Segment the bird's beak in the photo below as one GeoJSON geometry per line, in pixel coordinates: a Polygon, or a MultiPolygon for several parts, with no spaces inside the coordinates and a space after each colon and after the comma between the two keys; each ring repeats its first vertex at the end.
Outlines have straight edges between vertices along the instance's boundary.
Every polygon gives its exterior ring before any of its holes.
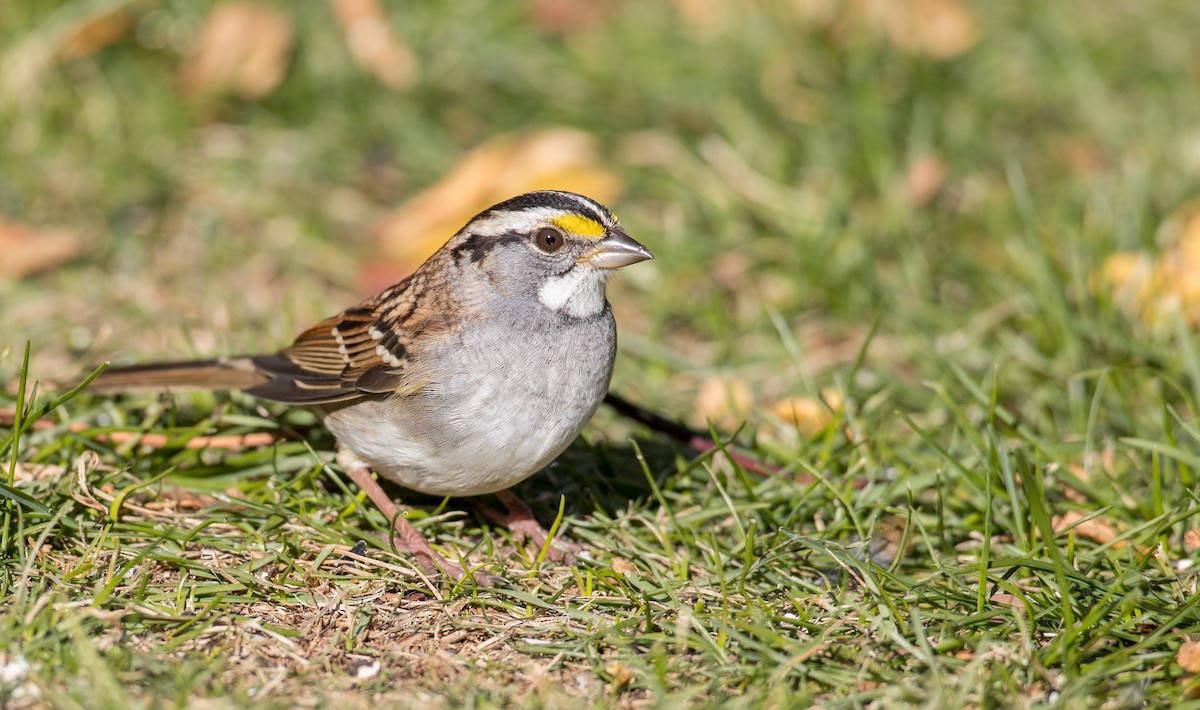
{"type": "Polygon", "coordinates": [[[620,230],[613,230],[597,243],[595,248],[581,259],[594,267],[602,269],[616,269],[654,258],[652,253],[642,245],[620,230]]]}

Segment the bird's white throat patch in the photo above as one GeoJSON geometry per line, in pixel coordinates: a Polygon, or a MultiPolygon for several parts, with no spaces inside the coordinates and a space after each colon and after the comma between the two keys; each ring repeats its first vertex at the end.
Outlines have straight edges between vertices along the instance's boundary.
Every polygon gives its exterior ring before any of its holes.
{"type": "Polygon", "coordinates": [[[550,278],[541,287],[538,294],[541,302],[550,309],[566,313],[574,317],[585,318],[599,314],[605,306],[605,287],[606,273],[600,270],[577,266],[564,274],[550,278]]]}

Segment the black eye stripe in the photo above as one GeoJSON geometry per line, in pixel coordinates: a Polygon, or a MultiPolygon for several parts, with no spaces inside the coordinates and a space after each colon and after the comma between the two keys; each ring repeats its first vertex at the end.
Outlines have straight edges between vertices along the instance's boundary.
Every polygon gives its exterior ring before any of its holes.
{"type": "Polygon", "coordinates": [[[498,236],[491,236],[472,234],[466,237],[464,241],[453,249],[452,253],[456,259],[466,257],[475,263],[479,263],[496,247],[501,244],[523,241],[527,239],[526,235],[514,233],[508,233],[498,236]]]}

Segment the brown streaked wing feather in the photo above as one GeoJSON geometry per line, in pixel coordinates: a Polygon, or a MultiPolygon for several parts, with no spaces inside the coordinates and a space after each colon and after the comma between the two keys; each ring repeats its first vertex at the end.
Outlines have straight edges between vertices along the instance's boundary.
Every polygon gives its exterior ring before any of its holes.
{"type": "Polygon", "coordinates": [[[418,289],[426,284],[418,277],[400,283],[366,302],[325,320],[304,331],[292,345],[277,354],[253,358],[255,366],[274,377],[271,381],[247,390],[251,394],[267,399],[298,404],[313,404],[345,400],[366,394],[412,394],[427,384],[408,356],[410,346],[416,340],[449,331],[449,320],[442,314],[419,313],[411,284],[418,289]]]}
{"type": "Polygon", "coordinates": [[[368,369],[381,361],[369,332],[370,327],[377,317],[374,309],[367,306],[359,306],[327,319],[303,332],[292,345],[280,353],[304,371],[345,379],[347,373],[359,369],[368,369]]]}

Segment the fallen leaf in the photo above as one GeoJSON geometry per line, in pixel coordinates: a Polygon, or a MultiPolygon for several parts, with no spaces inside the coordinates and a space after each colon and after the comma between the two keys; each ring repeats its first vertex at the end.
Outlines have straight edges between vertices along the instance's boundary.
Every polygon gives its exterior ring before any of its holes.
{"type": "Polygon", "coordinates": [[[180,82],[185,94],[195,97],[217,94],[228,91],[247,99],[261,98],[276,88],[286,73],[294,37],[291,19],[285,10],[273,6],[236,1],[217,5],[211,12],[192,50],[180,71],[180,82]]]}
{"type": "Polygon", "coordinates": [[[163,434],[126,431],[112,431],[96,435],[96,440],[120,445],[133,442],[146,449],[154,449],[170,446],[191,449],[216,449],[238,451],[272,445],[277,438],[270,432],[254,432],[238,435],[194,436],[183,442],[163,434]]]}
{"type": "Polygon", "coordinates": [[[908,522],[904,517],[897,515],[887,515],[878,521],[875,527],[872,531],[868,547],[871,560],[876,564],[882,567],[889,567],[898,557],[907,553],[911,548],[914,542],[913,536],[908,533],[908,522]]]}
{"type": "Polygon", "coordinates": [[[882,32],[896,49],[907,54],[930,57],[936,59],[949,59],[960,55],[972,47],[978,41],[979,31],[974,16],[960,0],[856,0],[849,5],[849,20],[882,32]]]}
{"type": "MultiPolygon", "coordinates": [[[[58,479],[66,473],[66,469],[62,465],[54,464],[40,464],[17,461],[14,469],[14,481],[18,483],[26,483],[46,479],[58,479]]],[[[0,471],[6,472],[10,471],[11,461],[0,461],[0,471]]]]}
{"type": "Polygon", "coordinates": [[[1176,659],[1178,664],[1188,673],[1200,673],[1200,642],[1194,641],[1187,641],[1182,644],[1177,652],[1176,659]]]}
{"type": "Polygon", "coordinates": [[[613,687],[617,689],[623,688],[631,683],[636,679],[636,675],[631,669],[624,665],[617,662],[613,662],[606,666],[605,670],[611,678],[613,687]]]}
{"type": "Polygon", "coordinates": [[[637,572],[637,566],[623,558],[617,557],[613,559],[611,567],[615,573],[624,576],[637,572]]]}
{"type": "Polygon", "coordinates": [[[1200,549],[1200,529],[1193,528],[1185,532],[1184,537],[1184,544],[1185,548],[1189,553],[1193,553],[1200,549]]]}
{"type": "Polygon", "coordinates": [[[833,389],[822,390],[821,399],[813,397],[792,397],[781,400],[773,405],[770,409],[773,415],[800,434],[811,436],[820,432],[832,421],[834,412],[840,410],[843,404],[840,391],[833,389]]]}
{"type": "Polygon", "coordinates": [[[1063,515],[1053,518],[1052,523],[1055,532],[1060,533],[1070,528],[1077,537],[1087,539],[1100,544],[1107,544],[1117,538],[1118,532],[1110,522],[1102,518],[1093,518],[1089,520],[1082,520],[1088,516],[1079,511],[1069,511],[1063,515]]]}
{"type": "Polygon", "coordinates": [[[710,422],[719,428],[732,428],[737,426],[743,421],[752,401],[750,390],[746,383],[737,379],[730,379],[714,376],[706,379],[701,385],[697,393],[694,405],[695,416],[697,423],[706,427],[710,422]]]}
{"type": "Polygon", "coordinates": [[[908,201],[915,206],[922,206],[928,203],[937,195],[945,181],[946,175],[946,164],[937,153],[928,153],[918,157],[909,165],[905,178],[905,191],[908,201]]]}
{"type": "Polygon", "coordinates": [[[1107,168],[1110,162],[1100,145],[1091,137],[1077,136],[1059,142],[1053,147],[1057,162],[1065,165],[1075,177],[1086,177],[1107,168]]]}
{"type": "MultiPolygon", "coordinates": [[[[374,266],[376,270],[388,269],[385,285],[395,280],[397,272],[410,273],[470,219],[491,205],[527,191],[541,189],[559,189],[581,193],[606,204],[620,193],[620,182],[615,174],[601,166],[597,141],[589,133],[567,128],[550,128],[532,133],[499,136],[469,152],[445,178],[412,198],[384,218],[376,231],[383,266],[374,266]]],[[[370,281],[365,287],[381,286],[375,279],[383,274],[368,274],[370,281]]]]}
{"type": "Polygon", "coordinates": [[[62,229],[38,227],[0,220],[0,277],[16,279],[53,267],[78,255],[82,250],[81,240],[74,234],[62,229]]]}
{"type": "Polygon", "coordinates": [[[1151,327],[1170,327],[1177,315],[1193,326],[1200,326],[1200,280],[1195,277],[1200,271],[1200,199],[1185,204],[1164,222],[1157,235],[1159,243],[1164,245],[1156,258],[1145,252],[1118,252],[1108,257],[1100,268],[1091,275],[1090,282],[1095,293],[1109,293],[1113,301],[1128,314],[1151,327]]]}
{"type": "Polygon", "coordinates": [[[419,62],[413,50],[396,35],[377,0],[328,0],[345,37],[347,45],[356,63],[383,84],[394,89],[403,89],[412,87],[419,78],[419,62]]]}
{"type": "Polygon", "coordinates": [[[702,39],[716,36],[722,33],[730,27],[733,14],[741,9],[739,4],[730,0],[672,0],[672,4],[681,20],[684,27],[688,28],[692,34],[702,39]]]}
{"type": "Polygon", "coordinates": [[[989,598],[995,604],[1007,606],[1015,608],[1025,608],[1025,603],[1021,598],[1015,595],[1008,593],[996,593],[989,598]]]}
{"type": "Polygon", "coordinates": [[[709,273],[714,282],[723,289],[732,293],[737,293],[752,288],[752,279],[750,272],[753,263],[743,249],[735,249],[715,255],[712,260],[709,273]]]}
{"type": "Polygon", "coordinates": [[[978,39],[976,23],[973,16],[960,0],[907,0],[903,2],[888,0],[885,4],[893,9],[886,14],[887,34],[892,43],[902,51],[913,54],[930,56],[939,59],[946,59],[958,56],[972,47],[978,39]]]}
{"type": "Polygon", "coordinates": [[[528,16],[532,24],[548,33],[568,36],[588,33],[598,30],[608,23],[617,9],[617,0],[528,0],[528,16]]]}
{"type": "Polygon", "coordinates": [[[68,61],[88,56],[106,47],[122,40],[131,33],[138,15],[154,3],[143,0],[136,0],[115,4],[110,3],[98,6],[91,13],[72,22],[65,30],[58,52],[60,58],[68,61]]]}

